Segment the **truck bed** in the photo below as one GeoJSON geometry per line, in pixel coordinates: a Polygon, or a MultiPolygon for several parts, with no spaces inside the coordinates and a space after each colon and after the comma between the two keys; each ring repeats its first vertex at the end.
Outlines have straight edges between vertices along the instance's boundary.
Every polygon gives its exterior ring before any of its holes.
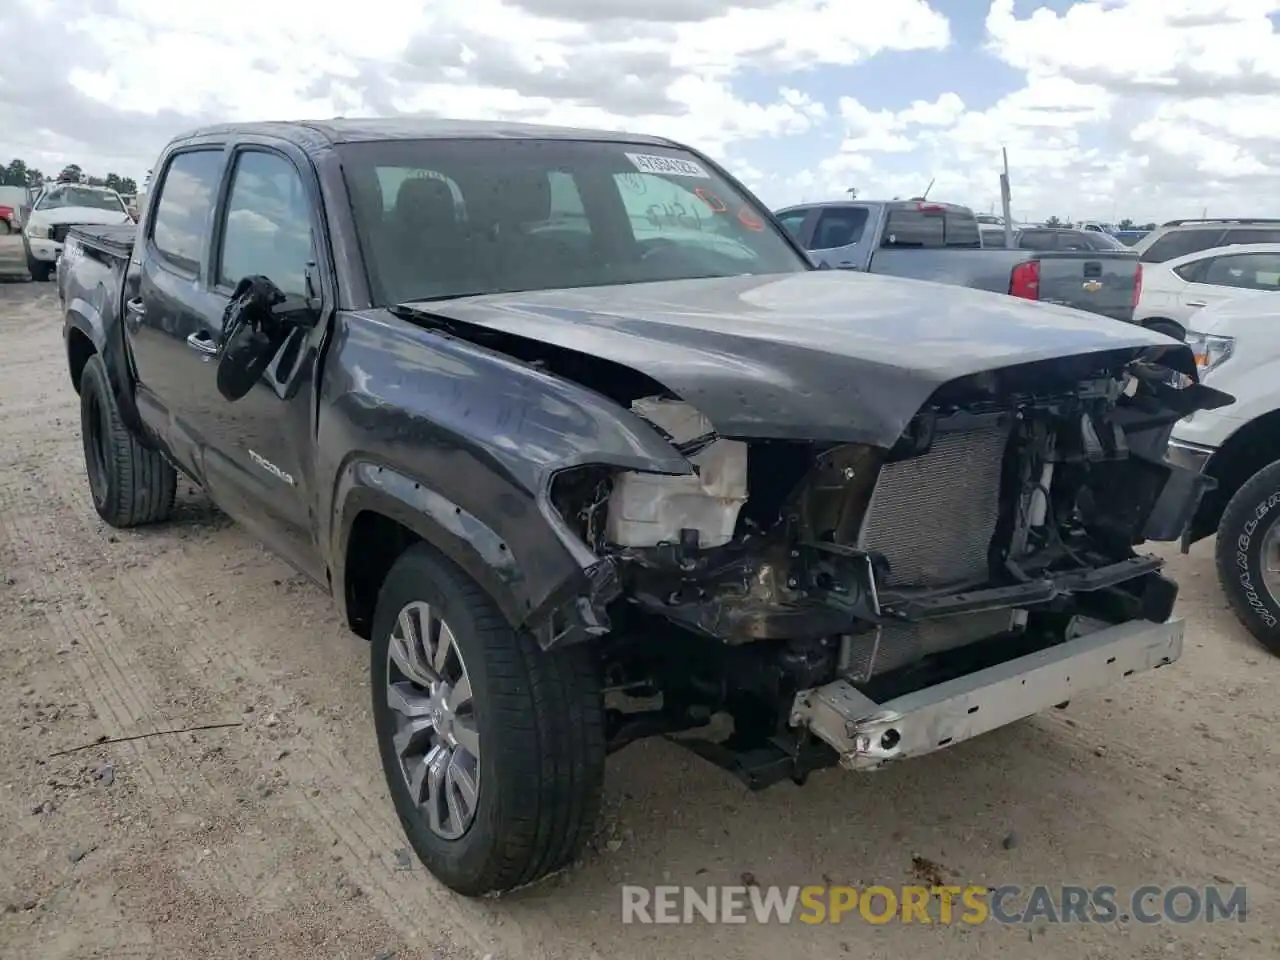
{"type": "Polygon", "coordinates": [[[1129,250],[1081,251],[1041,251],[981,246],[981,229],[971,209],[957,204],[911,201],[835,201],[786,207],[777,213],[816,263],[831,268],[866,272],[968,287],[1071,307],[1131,323],[1141,277],[1139,255],[1129,250]]]}
{"type": "Polygon", "coordinates": [[[1039,301],[1069,306],[1127,322],[1132,320],[1139,270],[1138,254],[1127,251],[1034,251],[998,248],[962,249],[877,249],[871,253],[869,272],[954,284],[1001,293],[1010,293],[1012,270],[1020,264],[1033,261],[1039,264],[1039,301]]]}
{"type": "Polygon", "coordinates": [[[127,259],[131,255],[138,228],[136,223],[114,225],[83,225],[73,226],[68,232],[68,241],[74,236],[83,248],[97,250],[127,259]]]}

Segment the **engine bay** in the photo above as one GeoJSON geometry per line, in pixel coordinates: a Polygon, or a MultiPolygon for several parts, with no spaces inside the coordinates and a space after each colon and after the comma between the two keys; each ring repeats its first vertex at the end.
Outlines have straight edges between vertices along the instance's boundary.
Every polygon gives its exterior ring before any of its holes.
{"type": "Polygon", "coordinates": [[[671,396],[638,397],[630,406],[690,461],[692,475],[664,476],[592,466],[563,471],[552,485],[552,503],[592,552],[614,564],[621,590],[611,609],[610,660],[616,687],[661,694],[666,705],[640,723],[689,727],[719,709],[732,714],[739,749],[760,747],[786,730],[785,705],[794,692],[840,677],[872,693],[901,693],[962,674],[1009,655],[1061,643],[1083,622],[1166,621],[1172,611],[1178,587],[1159,573],[1164,561],[1133,549],[1147,540],[1175,540],[1211,481],[1163,461],[1170,427],[1195,400],[1198,384],[1161,366],[1140,361],[1109,369],[1088,357],[1037,369],[1034,364],[949,383],[918,413],[893,448],[720,437],[693,406],[671,396]]]}

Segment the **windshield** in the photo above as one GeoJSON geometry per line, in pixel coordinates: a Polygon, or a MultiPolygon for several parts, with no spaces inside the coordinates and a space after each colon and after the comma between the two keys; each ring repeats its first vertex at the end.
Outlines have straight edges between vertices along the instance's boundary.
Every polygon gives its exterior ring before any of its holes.
{"type": "Polygon", "coordinates": [[[124,213],[125,208],[117,193],[110,191],[78,186],[65,186],[52,188],[36,205],[36,210],[47,210],[71,207],[82,207],[124,213]]]}
{"type": "Polygon", "coordinates": [[[812,268],[775,227],[756,200],[735,190],[719,175],[687,152],[672,148],[606,142],[486,139],[394,141],[347,144],[339,148],[375,303],[387,305],[419,299],[707,277],[801,272],[812,268]]]}

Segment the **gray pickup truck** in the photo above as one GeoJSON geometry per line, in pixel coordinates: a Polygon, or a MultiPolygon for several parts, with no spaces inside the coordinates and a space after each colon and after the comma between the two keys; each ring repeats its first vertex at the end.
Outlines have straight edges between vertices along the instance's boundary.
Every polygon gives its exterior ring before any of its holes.
{"type": "Polygon", "coordinates": [[[1059,304],[1130,322],[1141,290],[1141,266],[1137,254],[1127,250],[1087,251],[1036,251],[983,248],[978,221],[969,208],[954,204],[913,201],[840,201],[795,205],[775,211],[779,220],[821,266],[927,280],[1002,293],[1038,301],[1059,304]]]}
{"type": "Polygon", "coordinates": [[[1198,383],[1192,348],[1144,329],[993,294],[815,267],[755,197],[710,158],[670,140],[608,132],[418,118],[221,125],[190,132],[165,146],[138,225],[72,228],[60,266],[68,383],[79,393],[87,484],[96,513],[113,528],[141,527],[170,517],[180,474],[332,597],[348,627],[368,641],[371,722],[391,798],[412,849],[440,882],[469,897],[516,888],[568,865],[595,831],[608,755],[643,737],[668,736],[757,789],[836,765],[858,772],[928,754],[1179,659],[1184,633],[1162,557],[1134,552],[1145,541],[1177,540],[1209,479],[1163,460],[1173,423],[1234,399],[1198,383]]]}

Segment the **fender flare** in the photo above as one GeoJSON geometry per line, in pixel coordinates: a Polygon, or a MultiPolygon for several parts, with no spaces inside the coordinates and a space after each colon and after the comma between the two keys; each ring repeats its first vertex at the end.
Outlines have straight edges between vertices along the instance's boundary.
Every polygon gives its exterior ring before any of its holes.
{"type": "Polygon", "coordinates": [[[350,598],[346,573],[352,532],[357,518],[364,512],[376,512],[396,522],[439,550],[481,585],[514,628],[525,622],[532,609],[521,566],[501,537],[487,524],[441,494],[393,467],[367,459],[355,459],[344,465],[335,487],[333,539],[334,576],[342,586],[333,591],[345,618],[350,622],[348,609],[350,598]]]}

